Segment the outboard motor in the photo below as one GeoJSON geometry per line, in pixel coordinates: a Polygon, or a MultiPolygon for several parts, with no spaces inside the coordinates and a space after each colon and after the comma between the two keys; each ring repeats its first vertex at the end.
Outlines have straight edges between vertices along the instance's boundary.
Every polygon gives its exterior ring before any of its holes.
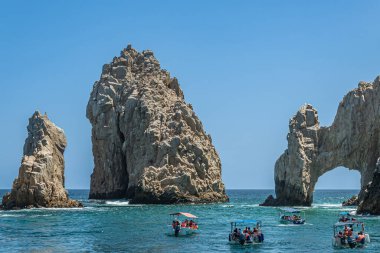
{"type": "Polygon", "coordinates": [[[245,241],[245,238],[243,234],[240,234],[239,241],[240,244],[243,245],[244,245],[245,241]]]}
{"type": "Polygon", "coordinates": [[[178,237],[180,231],[180,227],[178,226],[176,226],[175,229],[175,236],[178,237]]]}

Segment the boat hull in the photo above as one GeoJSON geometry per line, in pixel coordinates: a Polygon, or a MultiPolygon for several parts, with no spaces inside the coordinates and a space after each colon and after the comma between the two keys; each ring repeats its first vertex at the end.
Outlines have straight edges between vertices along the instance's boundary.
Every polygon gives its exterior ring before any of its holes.
{"type": "Polygon", "coordinates": [[[298,220],[290,220],[280,219],[280,222],[286,224],[302,225],[305,224],[305,220],[304,219],[298,220]]]}
{"type": "Polygon", "coordinates": [[[171,236],[187,236],[195,234],[198,232],[198,229],[194,229],[187,227],[181,227],[178,232],[177,234],[176,231],[176,230],[170,226],[169,226],[167,230],[166,235],[171,236]]]}
{"type": "Polygon", "coordinates": [[[247,237],[244,235],[236,237],[233,234],[232,232],[230,235],[229,233],[229,243],[231,244],[248,245],[253,245],[262,244],[264,241],[264,236],[263,234],[259,236],[253,237],[255,236],[249,236],[247,240],[247,237]]]}
{"type": "Polygon", "coordinates": [[[363,234],[365,235],[365,239],[364,243],[356,242],[355,241],[351,244],[348,243],[347,239],[344,239],[332,237],[332,246],[335,248],[352,248],[363,247],[366,245],[370,243],[370,238],[369,234],[363,234]]]}

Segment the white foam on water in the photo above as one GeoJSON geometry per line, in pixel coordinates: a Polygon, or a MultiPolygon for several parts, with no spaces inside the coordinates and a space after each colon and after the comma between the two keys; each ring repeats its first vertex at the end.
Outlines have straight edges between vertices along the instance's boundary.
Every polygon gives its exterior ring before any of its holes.
{"type": "Polygon", "coordinates": [[[241,207],[257,207],[260,205],[258,204],[252,204],[248,205],[241,205],[241,207]]]}
{"type": "Polygon", "coordinates": [[[235,206],[233,205],[222,205],[222,207],[226,208],[230,208],[235,206]]]}
{"type": "MultiPolygon", "coordinates": [[[[104,203],[108,205],[119,206],[127,206],[131,205],[129,203],[129,201],[107,201],[104,203]]],[[[135,204],[134,206],[136,206],[135,204]]]]}
{"type": "Polygon", "coordinates": [[[341,208],[342,206],[342,204],[338,204],[326,203],[322,203],[320,204],[313,204],[312,207],[315,208],[341,208]]]}
{"type": "Polygon", "coordinates": [[[26,215],[20,214],[0,214],[0,217],[22,217],[26,215]]]}

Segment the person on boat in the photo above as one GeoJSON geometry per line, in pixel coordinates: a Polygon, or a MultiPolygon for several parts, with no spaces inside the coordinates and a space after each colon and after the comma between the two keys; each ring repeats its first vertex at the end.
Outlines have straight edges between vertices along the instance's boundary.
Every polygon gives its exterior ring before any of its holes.
{"type": "Polygon", "coordinates": [[[172,223],[172,228],[175,229],[175,228],[177,224],[177,223],[174,219],[172,223]]]}
{"type": "Polygon", "coordinates": [[[181,227],[186,227],[187,225],[187,219],[186,219],[181,223],[181,227]]]}
{"type": "Polygon", "coordinates": [[[359,232],[357,237],[356,238],[356,242],[358,243],[365,244],[365,235],[361,232],[359,232]]]}
{"type": "Polygon", "coordinates": [[[348,229],[348,236],[351,237],[352,237],[353,233],[353,228],[352,227],[348,229]]]}

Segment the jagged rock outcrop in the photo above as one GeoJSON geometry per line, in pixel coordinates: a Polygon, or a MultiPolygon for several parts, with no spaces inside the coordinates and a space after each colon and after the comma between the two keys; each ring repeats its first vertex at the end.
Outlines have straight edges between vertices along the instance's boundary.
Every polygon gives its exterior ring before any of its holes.
{"type": "Polygon", "coordinates": [[[380,215],[380,159],[378,159],[377,164],[377,169],[371,182],[367,185],[365,187],[361,192],[359,196],[359,205],[357,211],[357,213],[380,215]]]}
{"type": "Polygon", "coordinates": [[[103,199],[116,198],[128,198],[135,203],[167,203],[228,201],[221,178],[221,163],[210,136],[205,133],[201,122],[195,114],[190,104],[186,104],[183,93],[176,78],[171,78],[169,72],[160,68],[160,64],[154,56],[152,51],[148,50],[139,53],[129,45],[126,49],[122,50],[120,57],[115,57],[110,64],[105,64],[99,81],[95,82],[87,107],[87,116],[92,125],[92,139],[95,168],[91,176],[90,197],[103,199]]]}
{"type": "Polygon", "coordinates": [[[42,115],[36,111],[29,120],[28,131],[28,136],[25,142],[22,161],[18,176],[15,180],[11,192],[3,196],[2,205],[3,209],[12,209],[38,207],[80,207],[82,204],[74,200],[70,200],[64,186],[64,158],[63,154],[66,146],[66,139],[63,130],[54,125],[48,118],[47,115],[42,115]]]}
{"type": "MultiPolygon", "coordinates": [[[[275,201],[271,200],[272,205],[303,205],[308,206],[312,204],[315,184],[320,176],[336,167],[343,166],[351,170],[358,170],[361,174],[361,183],[362,187],[366,186],[374,177],[376,162],[379,156],[380,141],[379,137],[380,123],[380,77],[377,77],[373,83],[360,82],[357,88],[349,92],[340,103],[333,124],[328,127],[320,127],[317,112],[311,105],[304,105],[289,122],[288,148],[275,163],[275,187],[276,197],[275,201]]],[[[344,178],[337,178],[337,180],[344,180],[344,178]]]]}
{"type": "Polygon", "coordinates": [[[356,195],[355,195],[350,198],[342,202],[342,206],[358,206],[359,202],[358,196],[356,195]]]}

